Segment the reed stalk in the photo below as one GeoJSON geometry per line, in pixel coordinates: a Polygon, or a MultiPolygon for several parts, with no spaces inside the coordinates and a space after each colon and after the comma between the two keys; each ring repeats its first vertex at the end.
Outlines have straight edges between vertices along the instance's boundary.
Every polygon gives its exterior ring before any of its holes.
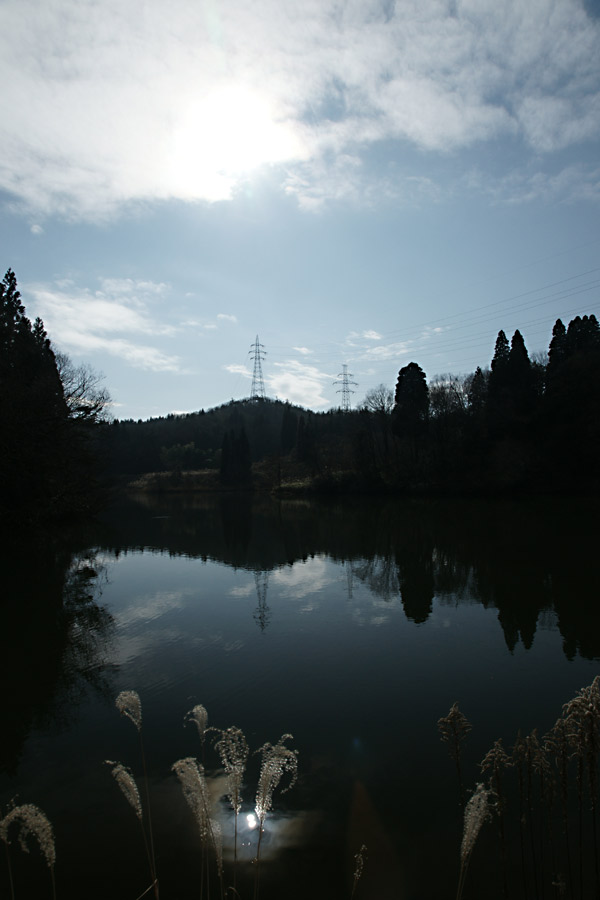
{"type": "Polygon", "coordinates": [[[528,886],[526,866],[524,824],[526,819],[525,812],[525,796],[523,767],[526,754],[525,743],[519,731],[511,752],[511,760],[517,771],[519,792],[519,832],[521,864],[524,897],[528,897],[528,886]]]}
{"type": "Polygon", "coordinates": [[[574,891],[570,841],[569,836],[568,805],[568,787],[569,783],[568,774],[570,756],[569,751],[567,731],[567,725],[564,718],[559,718],[547,736],[546,741],[549,750],[554,756],[556,765],[558,770],[561,802],[561,814],[565,845],[567,868],[567,874],[569,886],[570,896],[574,898],[574,891]]]}
{"type": "Polygon", "coordinates": [[[54,835],[52,825],[43,811],[33,804],[24,804],[19,806],[14,806],[0,821],[0,839],[5,843],[8,861],[11,896],[14,900],[14,886],[8,848],[10,841],[8,836],[9,828],[16,824],[18,828],[18,840],[23,851],[29,852],[27,840],[31,834],[35,838],[45,859],[49,871],[51,883],[53,900],[56,900],[56,887],[54,873],[56,858],[54,835]]]}
{"type": "Polygon", "coordinates": [[[233,726],[225,730],[217,730],[220,736],[214,745],[218,753],[227,777],[228,797],[234,813],[234,860],[233,887],[236,889],[238,816],[242,806],[241,789],[249,751],[248,745],[245,736],[239,728],[233,726]]]}
{"type": "Polygon", "coordinates": [[[459,709],[457,701],[450,708],[448,715],[438,720],[437,725],[443,742],[447,743],[450,755],[454,759],[456,768],[459,790],[459,799],[461,808],[464,807],[464,789],[460,761],[463,742],[472,728],[471,724],[459,709]]]}
{"type": "Polygon", "coordinates": [[[137,692],[132,690],[121,691],[115,700],[115,705],[121,714],[130,719],[136,728],[139,737],[144,783],[144,790],[146,801],[146,814],[148,821],[148,828],[149,846],[143,822],[143,811],[140,819],[149,861],[155,900],[159,900],[159,887],[156,868],[151,808],[148,777],[142,731],[142,708],[140,698],[137,692]]]}
{"type": "Polygon", "coordinates": [[[355,855],[355,868],[353,878],[353,883],[350,900],[353,900],[359,882],[363,872],[367,849],[366,845],[362,844],[359,850],[355,855]]]}
{"type": "Polygon", "coordinates": [[[278,786],[284,774],[288,773],[290,777],[288,785],[280,792],[284,793],[291,789],[297,778],[297,751],[284,746],[286,741],[293,739],[291,734],[283,734],[276,745],[266,743],[256,752],[261,753],[262,759],[255,805],[255,810],[259,825],[259,832],[255,862],[256,866],[254,893],[254,900],[257,900],[259,889],[260,865],[260,853],[262,837],[266,815],[272,807],[272,800],[274,791],[278,786]]]}
{"type": "Polygon", "coordinates": [[[489,782],[490,794],[495,797],[495,810],[498,816],[498,823],[500,843],[504,899],[508,898],[507,855],[505,831],[505,814],[506,800],[503,785],[503,771],[511,764],[510,759],[502,745],[502,740],[498,739],[479,765],[483,773],[490,771],[489,782]]]}
{"type": "Polygon", "coordinates": [[[468,867],[475,844],[483,824],[490,814],[490,792],[482,783],[478,783],[472,795],[465,808],[463,834],[460,853],[460,869],[456,896],[456,900],[461,900],[464,888],[468,867]]]}

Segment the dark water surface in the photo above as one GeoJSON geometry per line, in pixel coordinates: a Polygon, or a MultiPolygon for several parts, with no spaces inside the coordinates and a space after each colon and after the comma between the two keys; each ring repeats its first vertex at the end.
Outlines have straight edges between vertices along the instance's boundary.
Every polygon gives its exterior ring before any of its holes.
{"type": "MultiPolygon", "coordinates": [[[[600,673],[600,632],[597,503],[581,501],[280,502],[243,496],[139,497],[122,500],[94,531],[32,543],[23,538],[4,549],[0,636],[3,724],[0,746],[0,813],[12,801],[37,803],[54,823],[57,897],[137,899],[150,884],[139,825],[102,761],[119,760],[142,774],[135,726],[118,714],[113,701],[120,690],[135,689],[141,698],[162,899],[199,897],[201,864],[194,824],[170,765],[181,757],[202,754],[196,731],[183,717],[198,702],[207,708],[211,726],[240,726],[253,750],[289,731],[299,752],[299,780],[291,792],[276,795],[263,838],[260,897],[350,898],[355,854],[363,842],[369,855],[355,898],[454,898],[462,827],[456,771],[435,725],[456,700],[473,727],[464,746],[463,773],[468,790],[482,777],[477,764],[498,737],[509,750],[519,732],[547,732],[573,694],[600,673]]],[[[505,897],[493,823],[475,850],[464,897],[505,897]]],[[[238,887],[242,900],[252,897],[256,830],[249,827],[261,757],[252,755],[245,782],[238,887]]],[[[48,874],[35,848],[29,857],[12,847],[16,898],[52,896],[48,874]]],[[[508,896],[534,896],[535,864],[524,874],[519,868],[519,800],[515,800],[508,896]]],[[[224,830],[226,885],[231,883],[232,814],[223,800],[217,810],[224,830]]],[[[218,761],[207,744],[205,762],[217,794],[218,761]]],[[[6,861],[0,857],[0,897],[10,896],[6,861]]]]}

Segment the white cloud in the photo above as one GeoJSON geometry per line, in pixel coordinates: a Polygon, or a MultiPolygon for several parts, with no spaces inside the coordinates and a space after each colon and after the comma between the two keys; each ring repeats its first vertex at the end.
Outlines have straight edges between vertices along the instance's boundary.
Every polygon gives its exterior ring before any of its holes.
{"type": "Polygon", "coordinates": [[[301,564],[297,563],[292,567],[281,568],[273,572],[271,576],[272,584],[277,587],[279,594],[282,598],[289,598],[297,600],[319,593],[336,579],[328,571],[326,560],[320,557],[316,557],[301,564]]]}
{"type": "Polygon", "coordinates": [[[296,350],[298,352],[303,355],[310,355],[314,352],[309,349],[305,347],[293,347],[292,349],[296,350]]]}
{"type": "Polygon", "coordinates": [[[363,332],[363,336],[365,339],[378,341],[382,339],[382,336],[377,332],[373,330],[368,330],[363,332]]]}
{"type": "Polygon", "coordinates": [[[36,236],[40,235],[44,233],[44,231],[43,227],[38,224],[33,224],[30,229],[31,233],[36,236]]]}
{"type": "Polygon", "coordinates": [[[407,355],[413,347],[413,343],[408,341],[396,342],[366,349],[364,353],[360,358],[370,360],[374,360],[381,362],[407,355]]]}
{"type": "Polygon", "coordinates": [[[231,374],[241,375],[248,378],[252,378],[252,375],[245,366],[238,364],[230,364],[223,366],[223,369],[231,374]]]}
{"type": "Polygon", "coordinates": [[[315,366],[311,366],[296,360],[290,360],[286,362],[273,364],[278,371],[265,379],[269,394],[302,406],[313,408],[318,408],[324,406],[329,402],[322,393],[326,384],[330,385],[334,379],[330,374],[322,372],[315,366]]]}
{"type": "Polygon", "coordinates": [[[225,314],[218,314],[217,319],[233,323],[237,323],[237,318],[235,315],[225,314]]]}
{"type": "Polygon", "coordinates": [[[124,360],[134,367],[158,371],[180,371],[179,359],[145,343],[138,343],[131,339],[135,335],[170,336],[176,332],[175,328],[158,322],[151,314],[151,301],[158,295],[163,295],[167,289],[166,285],[140,281],[105,279],[101,281],[102,289],[93,293],[87,288],[79,289],[69,280],[61,281],[61,287],[35,284],[27,286],[26,291],[33,299],[28,305],[44,320],[44,324],[54,343],[79,355],[101,350],[124,360]]]}
{"type": "Polygon", "coordinates": [[[516,137],[538,154],[598,139],[600,131],[600,22],[587,16],[578,0],[497,3],[490,0],[406,0],[392,9],[385,0],[362,0],[341,5],[335,0],[306,0],[301,4],[283,4],[278,0],[237,0],[213,5],[177,0],[167,6],[160,0],[97,0],[83,5],[77,0],[5,0],[0,6],[0,139],[3,148],[0,187],[39,215],[58,213],[68,217],[100,219],[138,200],[171,199],[216,201],[229,197],[237,184],[259,167],[282,168],[280,177],[305,208],[315,209],[331,198],[368,201],[388,192],[402,199],[404,190],[435,194],[438,189],[428,178],[387,177],[373,183],[368,163],[368,148],[394,140],[441,155],[502,137],[516,137]]]}

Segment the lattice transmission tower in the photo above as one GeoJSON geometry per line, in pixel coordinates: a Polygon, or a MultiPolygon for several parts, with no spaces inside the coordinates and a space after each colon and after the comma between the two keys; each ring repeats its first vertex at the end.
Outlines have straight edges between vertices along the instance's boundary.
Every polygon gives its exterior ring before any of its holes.
{"type": "Polygon", "coordinates": [[[254,343],[251,347],[249,354],[254,363],[251,391],[250,399],[257,400],[264,400],[266,397],[264,381],[262,371],[262,361],[266,354],[264,347],[259,341],[258,334],[254,343]]]}
{"type": "Polygon", "coordinates": [[[343,386],[336,393],[342,393],[342,400],[341,407],[342,411],[347,412],[351,410],[350,399],[350,395],[356,392],[350,389],[350,385],[358,386],[357,382],[349,380],[353,377],[352,373],[348,373],[347,369],[347,365],[343,364],[343,372],[337,376],[343,380],[333,382],[334,385],[340,384],[343,386]]]}

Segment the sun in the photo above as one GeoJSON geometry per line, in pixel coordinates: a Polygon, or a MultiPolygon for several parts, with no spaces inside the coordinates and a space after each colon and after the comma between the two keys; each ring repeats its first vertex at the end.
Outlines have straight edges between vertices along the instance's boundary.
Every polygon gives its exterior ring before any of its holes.
{"type": "Polygon", "coordinates": [[[171,187],[177,195],[216,200],[228,198],[237,180],[263,165],[276,163],[302,155],[298,136],[289,122],[278,121],[267,98],[242,85],[230,85],[213,90],[201,98],[188,102],[183,109],[173,131],[169,170],[171,187]]]}

